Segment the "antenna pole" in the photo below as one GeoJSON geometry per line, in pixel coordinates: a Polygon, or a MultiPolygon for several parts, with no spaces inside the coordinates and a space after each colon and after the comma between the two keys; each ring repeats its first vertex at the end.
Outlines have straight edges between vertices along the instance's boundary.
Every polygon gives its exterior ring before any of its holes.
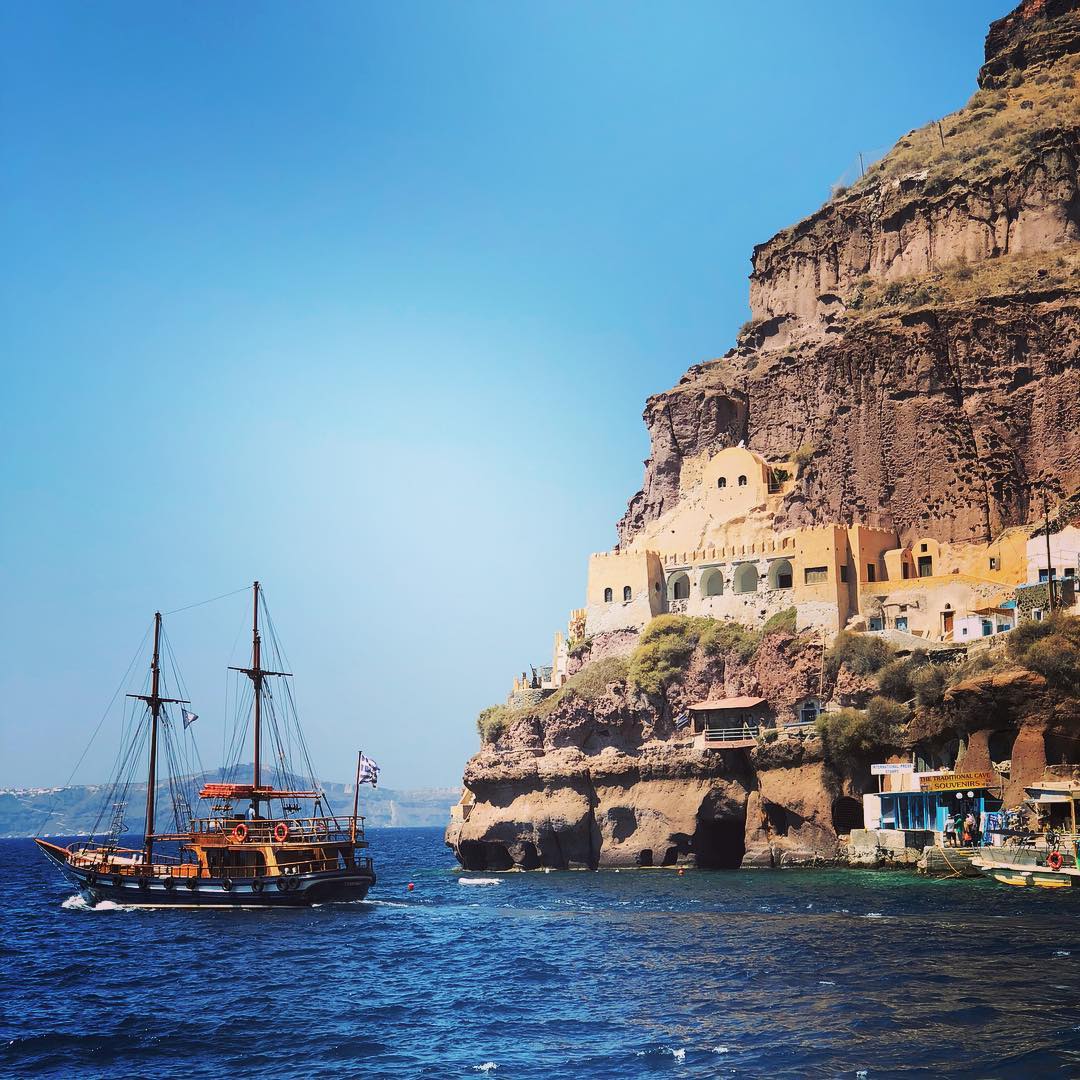
{"type": "Polygon", "coordinates": [[[1042,494],[1046,543],[1047,569],[1047,577],[1049,604],[1049,613],[1053,614],[1055,606],[1055,592],[1054,569],[1052,565],[1049,513],[1046,492],[1044,487],[1042,494]]]}
{"type": "Polygon", "coordinates": [[[157,737],[158,722],[162,701],[160,694],[160,650],[161,612],[156,612],[154,618],[154,638],[152,662],[152,680],[151,693],[148,700],[151,713],[150,743],[144,842],[144,862],[148,872],[151,866],[155,820],[157,737]]]}
{"type": "Polygon", "coordinates": [[[252,802],[258,803],[257,791],[260,786],[261,717],[261,684],[262,680],[261,661],[261,646],[258,622],[259,581],[255,581],[253,587],[253,635],[251,676],[254,690],[254,751],[253,786],[256,791],[252,802]]]}
{"type": "Polygon", "coordinates": [[[362,751],[358,751],[358,756],[356,774],[356,780],[354,788],[354,804],[351,827],[351,842],[355,847],[356,839],[360,777],[363,756],[362,751]]]}

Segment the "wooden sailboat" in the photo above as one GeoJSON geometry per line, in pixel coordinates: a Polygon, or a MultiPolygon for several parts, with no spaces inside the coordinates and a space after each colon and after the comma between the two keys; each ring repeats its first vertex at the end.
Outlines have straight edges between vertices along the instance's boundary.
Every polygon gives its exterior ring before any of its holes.
{"type": "MultiPolygon", "coordinates": [[[[330,815],[324,794],[314,783],[305,788],[282,782],[277,787],[263,783],[264,707],[273,700],[266,682],[271,678],[288,678],[290,673],[263,668],[259,582],[254,582],[251,666],[235,669],[251,683],[254,762],[250,782],[205,783],[197,797],[212,804],[208,816],[192,815],[183,798],[174,798],[175,831],[156,831],[159,742],[176,732],[167,707],[188,704],[184,698],[163,696],[161,663],[162,617],[155,613],[149,693],[127,695],[144,704],[145,712],[133,738],[145,739],[149,727],[148,771],[144,835],[141,847],[121,847],[119,841],[123,802],[116,803],[109,836],[63,847],[37,837],[39,848],[90,900],[151,907],[292,907],[363,899],[376,880],[372,859],[364,853],[367,846],[358,800],[363,754],[359,755],[352,817],[330,815]]],[[[275,741],[279,781],[293,778],[275,714],[271,738],[275,741]]],[[[176,760],[170,746],[167,759],[176,760]]]]}

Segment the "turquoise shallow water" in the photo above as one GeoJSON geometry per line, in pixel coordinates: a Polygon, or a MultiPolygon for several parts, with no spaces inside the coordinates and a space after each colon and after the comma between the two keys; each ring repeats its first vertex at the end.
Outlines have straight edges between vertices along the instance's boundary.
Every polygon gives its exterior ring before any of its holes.
{"type": "Polygon", "coordinates": [[[0,938],[0,1076],[545,1077],[1009,1077],[1080,1077],[1080,893],[1020,892],[982,881],[928,881],[900,873],[788,871],[675,873],[668,871],[462,875],[435,830],[383,830],[370,833],[380,881],[367,903],[295,912],[92,911],[68,901],[71,891],[28,841],[1,841],[3,932],[0,938]]]}

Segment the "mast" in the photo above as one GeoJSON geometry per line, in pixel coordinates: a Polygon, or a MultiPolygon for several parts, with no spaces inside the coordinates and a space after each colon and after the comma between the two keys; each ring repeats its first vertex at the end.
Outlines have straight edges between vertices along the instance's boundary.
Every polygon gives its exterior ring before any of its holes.
{"type": "Polygon", "coordinates": [[[351,843],[355,846],[356,838],[360,777],[363,756],[362,751],[358,751],[358,757],[354,790],[354,803],[350,834],[351,843]]]}
{"type": "Polygon", "coordinates": [[[253,625],[251,677],[254,691],[254,744],[253,787],[257,790],[260,786],[261,715],[261,691],[262,681],[261,660],[261,645],[258,624],[258,611],[259,583],[256,579],[253,586],[253,625]]]}
{"type": "Polygon", "coordinates": [[[185,699],[171,699],[160,697],[160,645],[162,618],[160,611],[154,613],[154,637],[151,670],[151,693],[147,695],[128,694],[145,702],[150,710],[150,740],[144,837],[144,864],[148,869],[151,865],[155,822],[158,723],[164,703],[190,703],[185,699]]]}
{"type": "Polygon", "coordinates": [[[253,584],[252,645],[251,667],[247,668],[229,668],[241,672],[251,679],[253,687],[253,718],[254,736],[252,802],[255,807],[268,796],[258,793],[261,786],[261,692],[265,676],[289,676],[289,673],[261,668],[261,637],[259,629],[259,606],[260,584],[257,580],[253,584]]]}

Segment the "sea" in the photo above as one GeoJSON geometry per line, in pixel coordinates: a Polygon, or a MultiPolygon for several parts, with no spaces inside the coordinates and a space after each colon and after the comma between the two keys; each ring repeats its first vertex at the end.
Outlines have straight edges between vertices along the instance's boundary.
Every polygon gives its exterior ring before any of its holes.
{"type": "Polygon", "coordinates": [[[927,880],[905,872],[799,870],[464,873],[457,866],[437,829],[370,830],[379,881],[366,902],[293,911],[146,911],[85,903],[26,839],[0,841],[0,1075],[7,1077],[491,1077],[495,1078],[808,1077],[1080,1077],[1080,891],[1019,890],[982,880],[927,880]]]}

